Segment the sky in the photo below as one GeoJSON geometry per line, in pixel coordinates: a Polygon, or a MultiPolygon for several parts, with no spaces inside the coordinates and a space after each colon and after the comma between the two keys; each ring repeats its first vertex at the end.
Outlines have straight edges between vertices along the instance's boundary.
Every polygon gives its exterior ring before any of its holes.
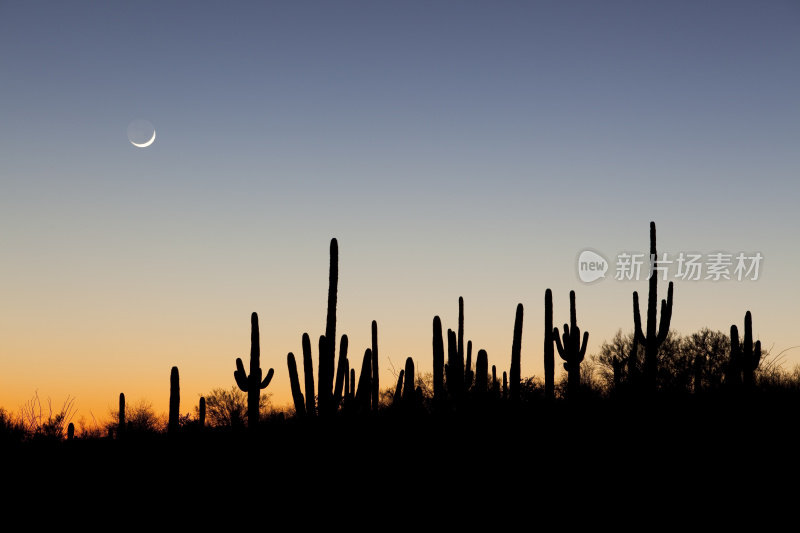
{"type": "Polygon", "coordinates": [[[465,334],[501,371],[509,368],[516,303],[525,305],[521,373],[542,376],[543,291],[553,289],[556,325],[569,319],[569,290],[576,290],[579,326],[590,333],[589,355],[620,329],[632,331],[632,291],[647,292],[647,280],[614,280],[616,256],[622,252],[648,253],[649,221],[657,223],[659,252],[762,254],[758,280],[675,280],[672,328],[685,335],[705,327],[726,331],[752,311],[754,333],[773,354],[785,351],[785,367],[800,363],[800,294],[796,232],[800,224],[800,4],[794,1],[266,2],[0,2],[0,406],[13,411],[36,394],[57,404],[73,396],[80,416],[106,419],[122,391],[131,403],[146,398],[158,412],[167,409],[170,367],[180,367],[182,412],[190,412],[202,393],[233,386],[234,358],[248,356],[251,311],[261,317],[262,367],[276,369],[269,391],[276,406],[290,403],[286,354],[300,354],[303,331],[317,338],[325,329],[329,241],[337,237],[340,251],[338,331],[349,335],[351,360],[359,367],[373,320],[378,320],[382,386],[390,386],[409,355],[422,372],[430,371],[432,318],[439,314],[446,328],[456,328],[459,295],[465,297],[465,334]],[[586,284],[578,276],[577,257],[586,248],[598,252],[610,263],[606,278],[586,284]],[[128,142],[128,125],[138,119],[153,123],[158,139],[145,149],[128,142]]]}

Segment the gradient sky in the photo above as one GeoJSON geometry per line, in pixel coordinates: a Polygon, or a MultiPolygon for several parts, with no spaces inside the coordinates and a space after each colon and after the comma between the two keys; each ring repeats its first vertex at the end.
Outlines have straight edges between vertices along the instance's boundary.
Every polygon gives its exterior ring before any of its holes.
{"type": "MultiPolygon", "coordinates": [[[[131,402],[145,397],[161,412],[167,407],[170,366],[180,366],[184,413],[191,410],[201,393],[233,385],[234,358],[249,353],[249,312],[261,315],[262,366],[275,368],[272,397],[279,406],[290,401],[285,354],[300,351],[302,332],[324,333],[329,240],[337,236],[340,245],[339,332],[349,334],[352,359],[359,368],[373,318],[379,322],[382,385],[388,386],[409,354],[423,372],[431,369],[431,319],[439,313],[446,327],[456,327],[458,296],[466,301],[466,335],[501,371],[509,366],[515,305],[525,304],[522,375],[542,375],[543,292],[554,289],[556,324],[568,319],[568,290],[577,290],[579,325],[590,332],[590,353],[619,329],[632,330],[631,292],[648,284],[607,279],[587,286],[577,279],[575,257],[588,246],[612,259],[619,251],[648,251],[648,221],[657,221],[659,251],[760,252],[764,257],[758,282],[676,281],[673,329],[686,334],[705,326],[726,331],[752,310],[755,334],[775,353],[800,343],[797,231],[800,226],[800,4],[794,1],[424,2],[2,2],[0,15],[0,405],[14,411],[35,393],[59,403],[72,394],[81,415],[105,418],[122,390],[131,402]],[[127,125],[136,118],[152,121],[159,137],[148,149],[135,149],[126,138],[127,125]]],[[[787,368],[800,362],[800,350],[788,351],[787,368]]]]}

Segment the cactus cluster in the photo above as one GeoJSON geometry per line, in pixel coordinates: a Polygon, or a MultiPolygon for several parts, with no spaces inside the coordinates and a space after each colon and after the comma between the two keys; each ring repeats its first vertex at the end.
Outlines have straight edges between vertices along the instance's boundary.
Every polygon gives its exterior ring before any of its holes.
{"type": "Polygon", "coordinates": [[[290,352],[287,356],[287,363],[293,400],[297,417],[331,417],[342,407],[358,406],[358,410],[377,410],[379,392],[377,322],[373,321],[371,330],[372,347],[365,352],[357,389],[355,381],[355,369],[351,368],[347,357],[348,347],[347,334],[341,337],[338,361],[336,364],[335,342],[336,334],[336,313],[338,282],[338,243],[334,237],[330,244],[329,279],[325,335],[319,337],[319,359],[316,398],[310,338],[306,332],[302,338],[304,382],[305,395],[301,388],[295,355],[290,352]]]}
{"type": "MultiPolygon", "coordinates": [[[[432,340],[433,356],[433,404],[435,409],[442,409],[448,401],[456,407],[464,402],[467,396],[480,396],[489,391],[488,374],[488,353],[484,350],[479,350],[473,371],[473,342],[468,340],[465,346],[464,323],[464,298],[459,296],[458,331],[447,329],[447,360],[445,364],[445,354],[443,329],[440,316],[433,317],[433,336],[432,340]]],[[[522,307],[520,303],[517,310],[517,320],[515,327],[514,347],[512,349],[512,368],[517,364],[517,375],[519,375],[519,349],[521,345],[521,319],[522,307]]],[[[496,367],[493,366],[492,391],[497,393],[499,388],[496,376],[496,367]]]]}
{"type": "Polygon", "coordinates": [[[740,344],[738,328],[733,324],[730,329],[730,356],[726,381],[732,386],[743,386],[747,391],[755,387],[755,371],[758,367],[762,354],[760,341],[753,342],[752,325],[752,317],[750,311],[745,313],[744,338],[740,344]]]}

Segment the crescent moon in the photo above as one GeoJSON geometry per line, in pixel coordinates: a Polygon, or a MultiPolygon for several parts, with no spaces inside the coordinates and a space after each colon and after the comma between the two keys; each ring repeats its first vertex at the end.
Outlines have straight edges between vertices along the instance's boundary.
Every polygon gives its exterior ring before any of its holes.
{"type": "Polygon", "coordinates": [[[150,146],[154,141],[156,137],[156,132],[154,128],[152,138],[148,141],[144,143],[140,144],[136,143],[132,141],[130,142],[136,147],[141,148],[145,148],[150,146]]]}

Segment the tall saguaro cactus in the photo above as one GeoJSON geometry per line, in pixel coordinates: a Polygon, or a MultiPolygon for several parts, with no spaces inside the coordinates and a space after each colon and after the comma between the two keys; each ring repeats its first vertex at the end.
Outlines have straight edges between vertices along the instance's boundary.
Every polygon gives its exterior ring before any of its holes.
{"type": "Polygon", "coordinates": [[[655,222],[650,222],[650,252],[651,268],[649,280],[649,287],[646,332],[642,330],[638,293],[633,291],[633,305],[635,333],[637,341],[645,346],[644,377],[645,385],[651,391],[655,391],[657,383],[658,350],[666,338],[670,327],[673,305],[673,283],[669,282],[667,300],[661,300],[661,311],[658,329],[656,329],[656,318],[658,303],[657,289],[658,273],[657,269],[656,230],[655,222]]]}
{"type": "Polygon", "coordinates": [[[520,400],[521,366],[521,343],[523,319],[523,306],[520,302],[516,309],[511,363],[509,374],[509,387],[510,397],[513,402],[517,402],[520,400]]]}
{"type": "Polygon", "coordinates": [[[373,411],[378,411],[379,405],[379,375],[378,358],[377,323],[374,319],[371,326],[372,354],[372,362],[371,366],[372,374],[371,392],[372,396],[371,401],[373,411]]]}
{"type": "Polygon", "coordinates": [[[262,381],[262,370],[260,366],[260,339],[257,313],[253,312],[251,316],[251,332],[250,371],[249,376],[246,372],[241,358],[236,358],[236,369],[234,376],[237,384],[242,391],[248,393],[248,427],[251,431],[258,427],[259,417],[260,391],[267,388],[272,379],[274,371],[271,367],[268,371],[266,376],[262,381]]]}
{"type": "Polygon", "coordinates": [[[124,393],[120,393],[119,398],[118,424],[118,437],[122,437],[124,435],[126,426],[126,410],[125,397],[124,393]]]}
{"type": "Polygon", "coordinates": [[[760,341],[753,342],[752,327],[752,319],[750,311],[747,311],[745,317],[745,325],[744,338],[741,344],[739,338],[738,329],[736,325],[731,325],[731,338],[730,359],[727,380],[733,385],[744,385],[745,389],[751,390],[755,385],[755,371],[758,367],[762,354],[760,341]]]}
{"type": "Polygon", "coordinates": [[[444,400],[444,348],[441,319],[436,315],[433,320],[433,386],[434,404],[438,406],[444,400]]]}
{"type": "MultiPolygon", "coordinates": [[[[291,387],[297,416],[331,416],[336,413],[344,395],[348,395],[349,390],[343,390],[349,367],[347,359],[347,336],[343,335],[341,339],[338,365],[335,365],[336,312],[338,283],[338,241],[333,237],[330,247],[329,280],[326,321],[326,334],[320,337],[319,346],[319,359],[316,392],[315,388],[310,338],[308,333],[304,333],[302,338],[305,397],[301,391],[295,356],[290,352],[287,357],[291,387]]],[[[347,383],[352,387],[353,383],[347,383]]]]}
{"type": "Polygon", "coordinates": [[[205,398],[201,396],[199,402],[198,417],[199,427],[201,430],[205,428],[206,410],[206,402],[205,398]]]}
{"type": "Polygon", "coordinates": [[[170,390],[169,409],[168,430],[168,434],[174,434],[178,431],[179,423],[180,395],[179,373],[177,366],[173,366],[170,375],[170,390]]]}
{"type": "Polygon", "coordinates": [[[544,361],[545,383],[545,398],[551,401],[554,397],[555,383],[554,373],[555,369],[554,346],[553,306],[552,295],[552,291],[548,288],[545,292],[545,315],[544,338],[544,361]]]}
{"type": "Polygon", "coordinates": [[[585,331],[581,342],[580,330],[577,325],[575,299],[575,292],[570,290],[570,324],[564,324],[563,329],[563,343],[559,336],[558,328],[554,328],[552,332],[560,357],[565,361],[564,366],[568,373],[568,394],[570,398],[574,398],[578,394],[580,386],[580,365],[584,358],[589,334],[585,331]]]}
{"type": "Polygon", "coordinates": [[[329,285],[328,291],[325,338],[326,342],[320,344],[318,379],[318,401],[320,413],[330,414],[336,410],[338,403],[334,404],[334,398],[332,392],[334,384],[336,326],[336,312],[338,288],[338,241],[333,237],[330,244],[329,285]]]}

